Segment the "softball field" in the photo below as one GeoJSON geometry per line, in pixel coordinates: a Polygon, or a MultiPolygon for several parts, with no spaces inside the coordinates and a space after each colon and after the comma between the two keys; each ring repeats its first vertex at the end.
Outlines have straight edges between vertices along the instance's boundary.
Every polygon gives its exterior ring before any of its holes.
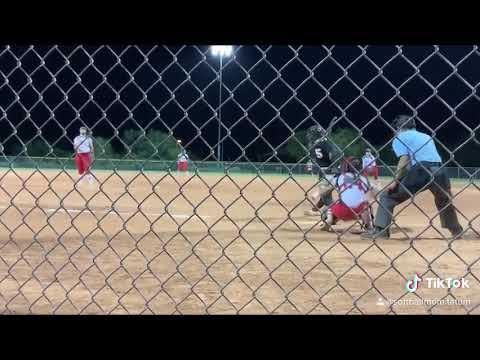
{"type": "Polygon", "coordinates": [[[314,314],[451,313],[480,313],[480,240],[475,232],[480,232],[479,206],[480,193],[474,184],[455,182],[453,191],[461,222],[466,227],[470,221],[475,231],[469,230],[463,239],[450,242],[441,237],[449,234],[441,229],[437,215],[430,226],[428,217],[436,214],[432,195],[427,192],[397,209],[396,221],[399,226],[390,240],[369,241],[347,232],[353,224],[337,224],[338,234],[321,232],[318,218],[305,216],[303,212],[310,207],[304,196],[315,184],[315,178],[303,176],[298,177],[203,174],[198,176],[154,172],[150,173],[95,171],[101,185],[76,185],[76,173],[56,170],[4,170],[0,172],[0,313],[69,314],[209,314],[308,313],[314,314]],[[469,288],[428,288],[422,283],[416,293],[407,293],[404,284],[414,276],[468,279],[469,288]],[[463,304],[388,304],[389,299],[458,299],[463,304]]]}

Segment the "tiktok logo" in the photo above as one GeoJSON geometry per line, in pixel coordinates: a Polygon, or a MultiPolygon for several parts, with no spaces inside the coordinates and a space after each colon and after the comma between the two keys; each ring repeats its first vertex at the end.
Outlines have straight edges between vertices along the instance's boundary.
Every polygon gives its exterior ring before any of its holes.
{"type": "Polygon", "coordinates": [[[411,293],[415,292],[418,288],[419,284],[422,280],[417,274],[415,274],[413,280],[411,280],[407,281],[406,286],[406,290],[411,293]]]}
{"type": "Polygon", "coordinates": [[[446,288],[450,289],[453,288],[470,288],[469,280],[464,278],[457,279],[449,277],[445,279],[435,278],[426,278],[422,279],[415,273],[413,280],[407,281],[405,287],[408,292],[413,293],[418,289],[419,283],[425,280],[427,288],[435,288],[433,289],[446,288]]]}

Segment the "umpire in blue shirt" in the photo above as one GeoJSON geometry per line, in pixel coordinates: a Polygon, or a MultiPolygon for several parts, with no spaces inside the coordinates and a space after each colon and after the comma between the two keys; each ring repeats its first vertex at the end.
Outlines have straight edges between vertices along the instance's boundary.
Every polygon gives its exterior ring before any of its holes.
{"type": "Polygon", "coordinates": [[[418,193],[428,189],[432,192],[440,218],[442,227],[447,229],[451,232],[453,239],[461,236],[463,229],[458,220],[456,210],[452,203],[451,185],[448,176],[442,167],[441,158],[437,150],[433,139],[427,134],[417,131],[414,118],[407,115],[400,115],[395,118],[393,126],[397,129],[397,135],[392,143],[394,152],[399,159],[395,179],[380,197],[375,222],[375,227],[370,231],[363,234],[363,238],[370,238],[389,237],[394,207],[402,203],[418,193]]]}

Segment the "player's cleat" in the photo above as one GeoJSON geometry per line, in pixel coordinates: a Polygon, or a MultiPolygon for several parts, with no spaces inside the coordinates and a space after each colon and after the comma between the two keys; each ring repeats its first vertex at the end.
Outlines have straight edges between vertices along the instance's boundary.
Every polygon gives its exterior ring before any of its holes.
{"type": "Polygon", "coordinates": [[[331,225],[330,225],[326,223],[320,227],[320,231],[329,232],[334,232],[334,231],[331,225]]]}
{"type": "Polygon", "coordinates": [[[367,239],[387,238],[391,237],[390,236],[390,233],[388,229],[384,229],[377,227],[374,228],[370,230],[368,230],[361,235],[362,238],[367,239]]]}
{"type": "Polygon", "coordinates": [[[351,229],[350,232],[350,233],[358,235],[361,235],[367,232],[375,230],[374,229],[374,228],[366,224],[362,223],[358,228],[351,229]]]}
{"type": "Polygon", "coordinates": [[[458,227],[460,228],[450,230],[452,236],[448,239],[450,240],[454,240],[461,239],[463,234],[464,234],[464,229],[462,227],[458,227]]]}
{"type": "Polygon", "coordinates": [[[354,228],[348,231],[352,234],[355,235],[361,235],[365,233],[367,231],[363,229],[365,228],[359,227],[361,228],[354,228]]]}

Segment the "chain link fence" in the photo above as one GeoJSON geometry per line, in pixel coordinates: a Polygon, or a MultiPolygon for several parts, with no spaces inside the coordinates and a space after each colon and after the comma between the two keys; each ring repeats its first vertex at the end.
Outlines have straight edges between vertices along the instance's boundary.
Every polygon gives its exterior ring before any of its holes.
{"type": "MultiPolygon", "coordinates": [[[[308,164],[298,163],[282,163],[281,165],[274,163],[246,162],[221,162],[220,167],[218,162],[206,161],[195,161],[190,168],[191,171],[207,172],[212,173],[247,174],[281,175],[314,176],[313,172],[308,164]]],[[[0,163],[0,167],[6,168],[29,169],[33,169],[38,167],[44,169],[60,169],[75,170],[76,166],[73,158],[47,157],[6,156],[0,163]]],[[[116,169],[131,171],[177,171],[177,161],[171,160],[163,160],[139,161],[127,159],[114,159],[116,169]]],[[[462,180],[475,183],[475,181],[480,179],[480,168],[476,167],[444,167],[451,180],[462,180]]],[[[378,166],[379,172],[379,177],[383,177],[389,179],[396,170],[395,166],[378,166]]],[[[97,159],[95,162],[95,169],[107,170],[111,169],[112,163],[112,159],[97,159]]]]}
{"type": "Polygon", "coordinates": [[[237,46],[214,52],[207,46],[5,46],[0,49],[0,171],[0,313],[83,314],[201,314],[299,313],[303,314],[424,313],[478,313],[480,297],[479,190],[479,76],[480,52],[476,46],[237,46]],[[313,206],[306,195],[317,188],[318,178],[307,165],[309,150],[304,138],[305,130],[316,123],[327,127],[334,116],[333,135],[343,155],[361,156],[367,147],[372,149],[380,169],[380,187],[386,187],[395,172],[396,161],[391,149],[396,134],[390,120],[400,113],[414,114],[421,130],[433,137],[452,182],[452,199],[466,234],[451,242],[438,225],[439,214],[429,194],[416,195],[396,209],[391,239],[363,239],[353,231],[360,221],[335,225],[333,233],[321,231],[323,219],[304,213],[313,206]],[[87,126],[94,140],[93,183],[85,183],[75,172],[73,142],[81,126],[87,126]],[[184,150],[190,157],[189,172],[177,172],[177,155],[184,150]],[[412,282],[419,283],[417,291],[408,291],[412,282]]]}

